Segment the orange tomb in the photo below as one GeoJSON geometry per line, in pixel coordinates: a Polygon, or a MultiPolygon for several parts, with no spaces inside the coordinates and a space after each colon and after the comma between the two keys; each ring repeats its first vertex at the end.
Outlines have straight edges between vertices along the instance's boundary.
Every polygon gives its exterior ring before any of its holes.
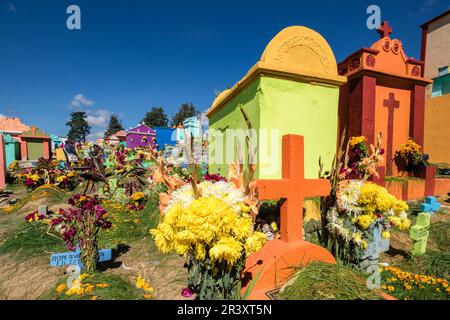
{"type": "Polygon", "coordinates": [[[346,137],[364,135],[367,139],[369,144],[374,144],[378,133],[382,131],[383,137],[382,146],[385,150],[386,165],[382,171],[389,176],[397,174],[397,169],[393,161],[395,151],[411,137],[423,147],[424,141],[424,117],[425,87],[432,82],[422,76],[423,62],[407,57],[403,50],[403,44],[397,39],[390,39],[392,29],[387,22],[383,22],[377,31],[380,35],[380,39],[369,48],[363,48],[354,53],[338,64],[339,74],[348,76],[348,82],[345,86],[341,87],[339,113],[339,126],[341,130],[347,128],[346,137]]]}
{"type": "MultiPolygon", "coordinates": [[[[304,179],[304,141],[303,136],[295,135],[284,135],[282,143],[282,180],[256,180],[258,195],[260,200],[276,199],[280,198],[285,200],[281,207],[280,214],[280,227],[281,235],[280,239],[268,241],[262,249],[247,259],[244,271],[245,276],[256,280],[248,299],[268,300],[267,293],[283,284],[292,274],[292,266],[298,266],[307,264],[312,261],[322,261],[335,264],[335,258],[324,248],[303,240],[302,222],[303,216],[303,202],[305,197],[328,195],[330,190],[330,181],[322,179],[304,179]]],[[[251,282],[249,281],[244,288],[243,293],[251,282]]]]}

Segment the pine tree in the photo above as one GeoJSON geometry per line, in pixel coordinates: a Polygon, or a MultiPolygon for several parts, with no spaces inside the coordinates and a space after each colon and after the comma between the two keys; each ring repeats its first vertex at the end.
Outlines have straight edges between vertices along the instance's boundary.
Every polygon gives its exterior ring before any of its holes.
{"type": "Polygon", "coordinates": [[[72,141],[85,142],[88,135],[89,135],[91,127],[89,125],[86,120],[87,117],[86,112],[72,112],[70,116],[71,118],[66,124],[69,128],[68,136],[68,140],[72,141]]]}
{"type": "Polygon", "coordinates": [[[180,124],[187,118],[194,116],[198,116],[200,112],[197,109],[192,103],[183,103],[180,107],[178,111],[172,118],[172,125],[176,126],[180,124]]]}
{"type": "Polygon", "coordinates": [[[167,127],[168,123],[168,119],[162,107],[152,107],[150,111],[147,112],[143,120],[141,121],[151,128],[156,127],[167,127]]]}
{"type": "Polygon", "coordinates": [[[121,122],[116,115],[112,114],[110,118],[108,126],[105,132],[105,136],[104,137],[106,138],[113,134],[115,134],[120,131],[123,130],[124,130],[121,122]]]}

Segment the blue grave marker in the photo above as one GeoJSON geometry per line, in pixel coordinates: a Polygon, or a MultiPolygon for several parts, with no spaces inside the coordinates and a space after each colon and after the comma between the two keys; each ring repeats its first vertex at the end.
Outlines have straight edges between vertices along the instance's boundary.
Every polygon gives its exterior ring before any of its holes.
{"type": "Polygon", "coordinates": [[[377,223],[371,229],[373,236],[372,241],[368,245],[362,257],[363,261],[359,264],[362,268],[366,268],[372,265],[378,265],[379,261],[379,257],[381,253],[389,250],[390,243],[389,239],[384,239],[381,234],[382,234],[382,228],[381,224],[377,223]]]}
{"type": "MultiPolygon", "coordinates": [[[[50,266],[55,267],[59,267],[69,265],[76,265],[83,269],[83,265],[81,261],[80,254],[80,249],[78,248],[73,252],[56,253],[52,254],[50,258],[50,266]]],[[[98,251],[98,262],[103,262],[112,260],[112,249],[102,249],[98,251]]]]}
{"type": "Polygon", "coordinates": [[[425,202],[420,205],[420,210],[421,212],[425,212],[431,214],[432,214],[440,209],[440,205],[436,198],[431,196],[427,196],[425,199],[425,202]]]}

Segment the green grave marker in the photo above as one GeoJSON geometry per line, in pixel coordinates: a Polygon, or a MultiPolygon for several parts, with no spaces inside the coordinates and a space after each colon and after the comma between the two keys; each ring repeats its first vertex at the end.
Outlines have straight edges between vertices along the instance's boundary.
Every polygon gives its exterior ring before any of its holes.
{"type": "Polygon", "coordinates": [[[410,236],[414,243],[412,253],[413,256],[419,256],[425,254],[429,232],[430,224],[430,214],[423,212],[418,214],[416,225],[413,226],[410,231],[410,236]]]}

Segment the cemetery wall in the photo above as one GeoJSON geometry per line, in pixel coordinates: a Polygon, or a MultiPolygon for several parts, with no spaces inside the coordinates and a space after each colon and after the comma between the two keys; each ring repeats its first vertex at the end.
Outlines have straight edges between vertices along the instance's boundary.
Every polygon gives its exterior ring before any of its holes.
{"type": "Polygon", "coordinates": [[[433,163],[445,163],[450,164],[450,106],[450,94],[425,100],[425,133],[424,152],[430,155],[430,161],[433,163]]]}

